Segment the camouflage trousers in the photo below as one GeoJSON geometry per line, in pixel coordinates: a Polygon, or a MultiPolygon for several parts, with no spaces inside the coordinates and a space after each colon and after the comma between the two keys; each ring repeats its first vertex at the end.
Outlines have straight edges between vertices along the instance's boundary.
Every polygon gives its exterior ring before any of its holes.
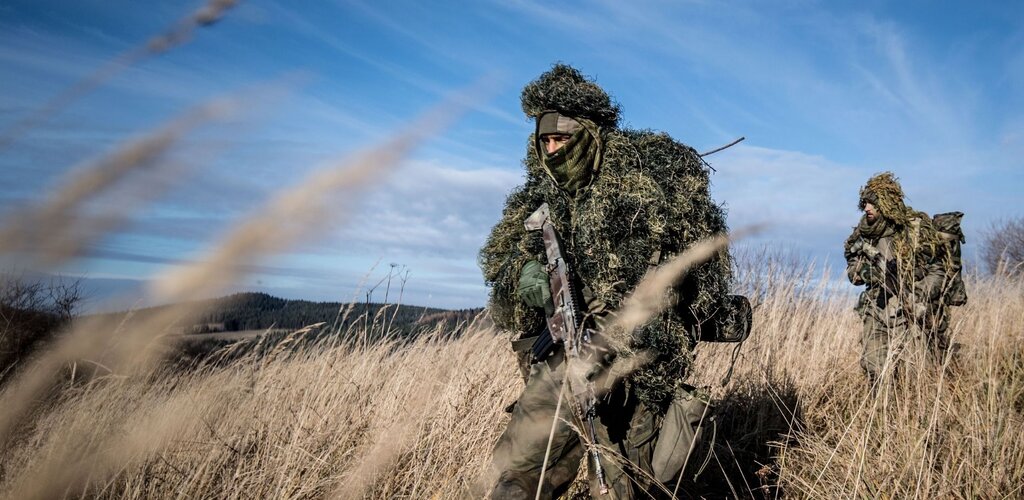
{"type": "Polygon", "coordinates": [[[861,366],[872,381],[877,380],[885,372],[892,373],[903,350],[911,343],[923,344],[927,349],[929,356],[933,361],[940,362],[950,349],[950,343],[948,335],[948,319],[942,310],[931,316],[923,323],[910,322],[901,314],[886,314],[884,310],[879,309],[862,313],[863,325],[861,366]]]}
{"type": "MultiPolygon", "coordinates": [[[[568,390],[561,392],[565,368],[563,363],[533,363],[527,384],[513,410],[511,420],[495,446],[492,467],[498,479],[490,497],[496,499],[533,499],[541,487],[541,498],[555,498],[566,490],[576,477],[582,459],[587,455],[591,494],[596,497],[599,490],[589,452],[570,422],[576,421],[568,390]],[[543,483],[538,485],[553,423],[554,430],[543,483]],[[556,422],[559,393],[563,398],[556,422]]],[[[595,433],[601,454],[601,461],[610,493],[599,497],[620,499],[647,498],[649,489],[675,483],[688,455],[700,438],[700,421],[710,419],[707,403],[681,390],[663,417],[656,415],[623,390],[617,390],[602,399],[595,422],[595,433]]]]}

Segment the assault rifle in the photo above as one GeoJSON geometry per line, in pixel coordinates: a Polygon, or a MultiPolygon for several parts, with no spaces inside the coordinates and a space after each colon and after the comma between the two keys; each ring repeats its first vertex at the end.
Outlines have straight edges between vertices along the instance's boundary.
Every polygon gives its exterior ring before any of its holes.
{"type": "MultiPolygon", "coordinates": [[[[590,453],[601,494],[607,494],[609,490],[605,480],[600,454],[597,448],[594,423],[597,399],[593,382],[587,379],[587,374],[578,369],[580,363],[595,355],[592,345],[592,330],[583,326],[583,316],[577,304],[577,296],[573,293],[572,274],[568,263],[562,251],[558,235],[551,221],[548,205],[544,202],[524,223],[528,231],[542,231],[552,298],[554,303],[554,311],[547,319],[547,332],[552,342],[563,344],[566,357],[566,376],[577,416],[582,420],[591,441],[590,453]]],[[[538,343],[546,337],[542,334],[538,343]]]]}
{"type": "Polygon", "coordinates": [[[880,308],[885,308],[888,301],[895,297],[899,300],[899,304],[905,315],[915,320],[920,320],[918,312],[911,301],[908,293],[903,287],[912,287],[912,284],[902,283],[895,260],[886,260],[877,248],[861,238],[856,241],[849,251],[855,254],[859,254],[868,259],[869,265],[874,268],[872,272],[881,274],[882,278],[875,284],[881,288],[875,305],[880,308]]]}

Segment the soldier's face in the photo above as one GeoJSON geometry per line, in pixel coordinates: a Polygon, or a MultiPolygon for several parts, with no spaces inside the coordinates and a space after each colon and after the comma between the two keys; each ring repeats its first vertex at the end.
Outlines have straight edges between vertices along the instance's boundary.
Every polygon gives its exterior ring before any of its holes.
{"type": "Polygon", "coordinates": [[[878,219],[879,214],[877,208],[871,203],[865,203],[864,210],[868,222],[873,222],[878,219]]]}
{"type": "Polygon", "coordinates": [[[548,154],[553,154],[566,144],[572,136],[565,134],[548,134],[540,137],[540,142],[548,154]]]}

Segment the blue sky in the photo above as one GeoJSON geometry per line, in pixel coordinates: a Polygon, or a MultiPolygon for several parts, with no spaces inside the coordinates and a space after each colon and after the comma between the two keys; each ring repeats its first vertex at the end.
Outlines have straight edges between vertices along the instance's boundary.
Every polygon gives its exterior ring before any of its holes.
{"type": "MultiPolygon", "coordinates": [[[[500,214],[506,192],[522,181],[521,161],[532,125],[519,110],[519,89],[559,60],[592,75],[623,107],[624,126],[662,130],[702,151],[746,135],[746,142],[712,157],[714,197],[728,207],[731,227],[767,222],[773,225],[748,246],[770,243],[837,266],[842,242],[857,219],[857,188],[874,173],[892,169],[902,180],[912,206],[929,213],[964,210],[969,258],[982,230],[998,218],[1024,215],[1020,194],[1024,181],[1024,2],[673,2],[407,1],[369,2],[281,2],[253,0],[242,3],[217,24],[196,31],[188,44],[134,65],[0,152],[0,216],[46,195],[66,172],[206,100],[297,78],[286,97],[251,102],[252,112],[231,123],[212,124],[174,152],[189,174],[151,203],[130,208],[130,223],[94,243],[85,254],[58,271],[88,277],[98,297],[138,288],[140,281],[196,255],[278,189],[296,184],[321,165],[383,140],[451,93],[490,76],[498,86],[453,126],[425,143],[402,167],[359,200],[358,208],[288,253],[262,262],[235,289],[262,290],[289,298],[348,301],[365,275],[372,285],[395,263],[410,271],[404,303],[469,308],[486,302],[475,253],[500,214]]],[[[203,1],[0,1],[0,126],[12,123],[114,57],[141,44],[202,5],[203,1]]]]}

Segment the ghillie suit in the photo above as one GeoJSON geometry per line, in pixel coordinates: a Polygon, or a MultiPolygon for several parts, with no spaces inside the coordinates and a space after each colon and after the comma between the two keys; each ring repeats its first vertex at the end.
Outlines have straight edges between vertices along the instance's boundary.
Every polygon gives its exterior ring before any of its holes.
{"type": "Polygon", "coordinates": [[[878,210],[878,218],[870,223],[865,213],[846,242],[844,252],[847,262],[847,274],[853,285],[866,285],[856,308],[864,322],[862,365],[872,382],[881,375],[891,352],[900,350],[906,341],[915,336],[922,337],[934,358],[942,357],[949,347],[944,299],[954,278],[959,278],[959,269],[952,270],[948,264],[951,260],[946,243],[928,215],[905,206],[903,190],[892,173],[886,172],[872,177],[860,191],[859,209],[864,210],[869,203],[878,210]]]}
{"type": "MultiPolygon", "coordinates": [[[[543,203],[547,203],[567,256],[572,263],[589,313],[599,318],[617,308],[650,268],[689,248],[694,243],[727,230],[724,210],[709,197],[709,171],[695,150],[658,131],[618,129],[619,108],[602,89],[569,66],[557,65],[524,88],[522,95],[523,112],[537,120],[537,132],[530,137],[525,162],[527,181],[509,195],[503,215],[479,254],[485,282],[492,287],[489,308],[497,327],[522,337],[534,335],[544,327],[545,308],[525,302],[524,282],[544,258],[544,245],[538,233],[528,233],[522,222],[543,203]],[[576,125],[562,131],[572,136],[559,152],[548,154],[538,142],[544,127],[560,128],[567,117],[576,125]]],[[[696,267],[670,291],[676,305],[638,330],[620,356],[643,350],[654,358],[626,378],[606,399],[601,432],[635,466],[650,470],[655,436],[665,437],[667,421],[676,420],[687,444],[695,438],[692,427],[704,406],[683,383],[697,338],[729,321],[727,292],[732,278],[729,254],[723,250],[715,259],[696,267]],[[688,407],[680,406],[683,401],[695,402],[688,407]]],[[[564,367],[549,361],[532,364],[527,386],[513,412],[513,420],[495,449],[495,465],[505,482],[535,483],[541,463],[564,367]],[[542,428],[540,439],[522,438],[513,428],[530,427],[523,421],[542,428]]],[[[556,492],[565,475],[574,475],[576,464],[561,471],[581,453],[571,430],[564,427],[556,436],[546,488],[556,492]]],[[[617,496],[631,496],[628,478],[619,474],[625,488],[615,487],[617,496]]],[[[661,452],[664,460],[679,460],[678,453],[661,452]]],[[[516,496],[499,486],[494,496],[516,496]]],[[[656,478],[664,482],[671,472],[660,471],[656,478]]]]}

